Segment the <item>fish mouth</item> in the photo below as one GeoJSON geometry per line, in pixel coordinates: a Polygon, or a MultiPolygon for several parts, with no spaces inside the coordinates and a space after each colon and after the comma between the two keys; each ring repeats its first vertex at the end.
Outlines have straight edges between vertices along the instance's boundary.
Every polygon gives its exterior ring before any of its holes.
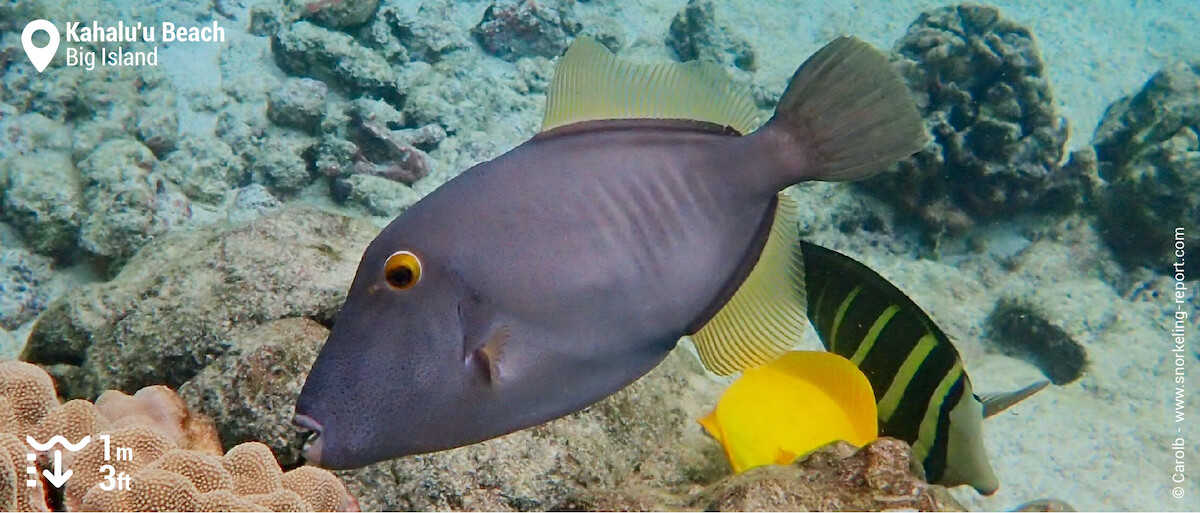
{"type": "Polygon", "coordinates": [[[321,455],[323,447],[322,426],[312,418],[306,415],[298,414],[293,417],[292,422],[294,425],[304,430],[311,432],[304,444],[302,451],[303,456],[306,461],[315,465],[321,466],[321,455]]]}

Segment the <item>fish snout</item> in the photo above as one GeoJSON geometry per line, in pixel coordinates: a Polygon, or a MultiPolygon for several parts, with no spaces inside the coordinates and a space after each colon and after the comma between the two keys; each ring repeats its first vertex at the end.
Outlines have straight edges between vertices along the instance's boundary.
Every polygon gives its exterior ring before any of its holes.
{"type": "Polygon", "coordinates": [[[303,456],[306,461],[317,466],[321,466],[321,454],[324,440],[322,437],[322,426],[312,418],[306,415],[298,414],[292,418],[292,423],[299,428],[311,432],[302,449],[303,456]]]}

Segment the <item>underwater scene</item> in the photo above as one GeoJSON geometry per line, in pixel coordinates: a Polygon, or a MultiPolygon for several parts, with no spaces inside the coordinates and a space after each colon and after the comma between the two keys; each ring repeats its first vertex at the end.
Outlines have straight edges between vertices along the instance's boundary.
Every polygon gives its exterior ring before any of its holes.
{"type": "Polygon", "coordinates": [[[1192,0],[1002,1],[974,4],[912,0],[209,0],[0,0],[0,509],[8,511],[755,511],[1200,511],[1200,436],[1196,382],[1200,377],[1200,4],[1192,0]]]}

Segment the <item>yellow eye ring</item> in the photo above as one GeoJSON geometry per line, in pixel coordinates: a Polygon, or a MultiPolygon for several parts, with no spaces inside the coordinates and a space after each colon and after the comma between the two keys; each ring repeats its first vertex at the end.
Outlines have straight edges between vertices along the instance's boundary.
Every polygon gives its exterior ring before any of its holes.
{"type": "Polygon", "coordinates": [[[409,289],[420,281],[422,268],[420,260],[416,255],[408,251],[398,251],[389,256],[385,263],[384,274],[385,281],[394,289],[403,290],[409,289]]]}

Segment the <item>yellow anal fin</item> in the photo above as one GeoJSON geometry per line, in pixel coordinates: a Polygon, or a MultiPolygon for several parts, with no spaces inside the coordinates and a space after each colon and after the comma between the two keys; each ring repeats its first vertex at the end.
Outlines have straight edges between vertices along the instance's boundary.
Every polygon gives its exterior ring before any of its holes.
{"type": "Polygon", "coordinates": [[[760,258],[744,282],[726,305],[702,328],[691,337],[703,364],[710,371],[720,375],[726,375],[772,361],[798,344],[806,326],[806,296],[803,258],[796,247],[800,236],[798,228],[799,204],[785,191],[778,194],[779,201],[769,236],[760,258]]]}
{"type": "Polygon", "coordinates": [[[728,126],[745,135],[757,127],[759,111],[745,88],[734,83],[723,70],[713,64],[695,62],[681,63],[639,64],[623,61],[598,42],[586,37],[576,39],[557,64],[547,95],[547,104],[541,131],[587,120],[648,118],[657,119],[688,119],[728,126]]]}

